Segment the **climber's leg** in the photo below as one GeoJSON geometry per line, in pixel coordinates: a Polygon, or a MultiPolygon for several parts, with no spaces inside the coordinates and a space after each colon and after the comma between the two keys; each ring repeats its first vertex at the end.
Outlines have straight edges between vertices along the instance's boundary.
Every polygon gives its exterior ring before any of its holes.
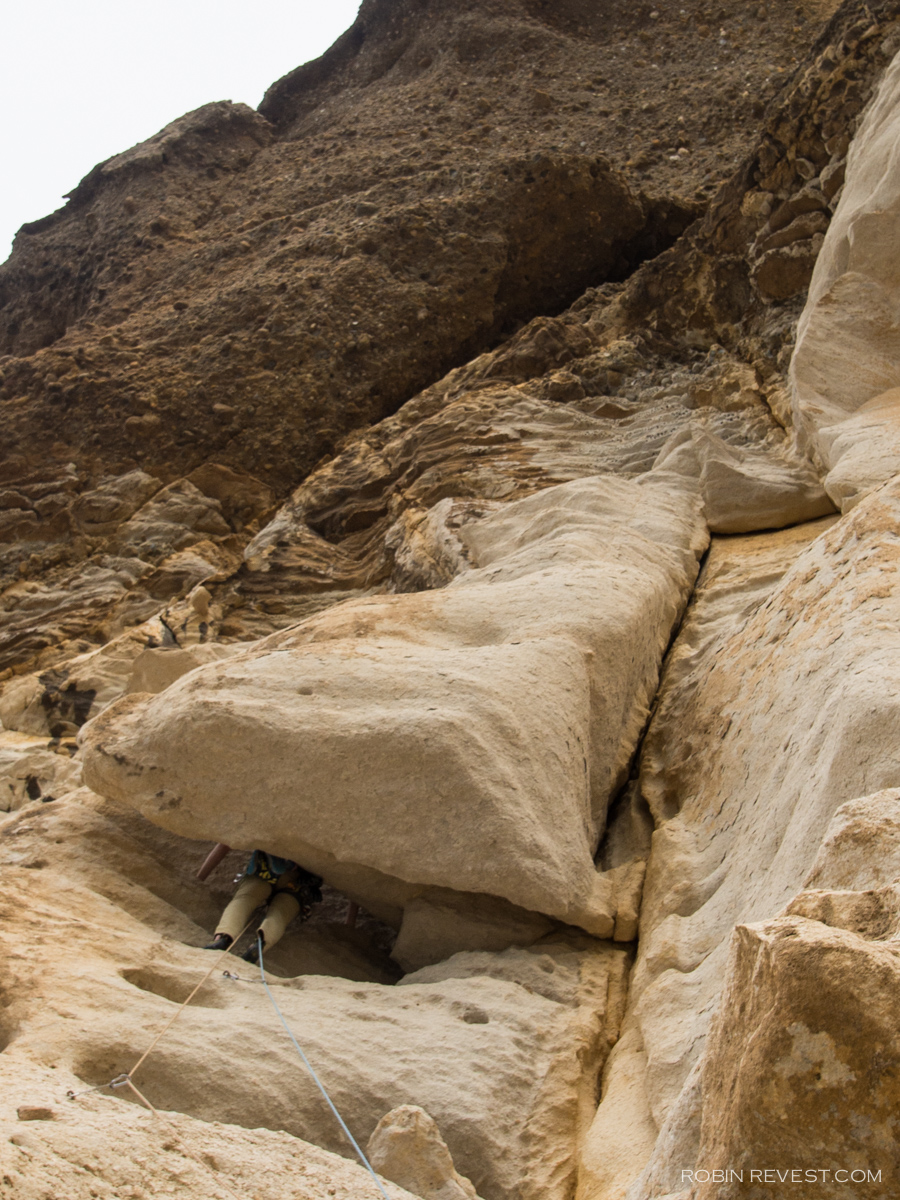
{"type": "Polygon", "coordinates": [[[296,896],[285,891],[276,891],[267,909],[265,917],[260,926],[260,931],[263,936],[264,949],[269,949],[275,945],[283,935],[288,925],[299,914],[301,906],[296,896]]]}
{"type": "Polygon", "coordinates": [[[255,910],[266,902],[272,890],[272,885],[255,876],[245,876],[239,884],[234,896],[224,911],[216,928],[216,938],[221,934],[229,936],[232,941],[239,936],[255,910]]]}

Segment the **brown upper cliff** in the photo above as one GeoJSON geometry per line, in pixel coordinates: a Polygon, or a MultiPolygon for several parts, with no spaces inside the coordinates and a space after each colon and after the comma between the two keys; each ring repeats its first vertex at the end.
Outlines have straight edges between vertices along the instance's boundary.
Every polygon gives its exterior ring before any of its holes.
{"type": "Polygon", "coordinates": [[[787,3],[653,9],[625,4],[366,0],[354,25],[325,56],[273,84],[257,114],[239,104],[212,103],[172,124],[153,139],[95,168],[72,193],[65,209],[24,227],[0,276],[0,329],[5,475],[9,481],[55,454],[95,477],[142,464],[169,480],[211,458],[262,475],[280,491],[297,483],[347,430],[384,416],[425,385],[539,313],[556,313],[591,284],[622,277],[681,233],[722,178],[732,171],[764,107],[813,37],[816,15],[787,3]]]}

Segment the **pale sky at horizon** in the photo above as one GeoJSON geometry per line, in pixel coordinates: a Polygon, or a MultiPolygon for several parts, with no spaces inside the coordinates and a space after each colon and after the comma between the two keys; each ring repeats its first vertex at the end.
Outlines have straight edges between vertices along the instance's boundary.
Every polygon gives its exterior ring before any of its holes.
{"type": "Polygon", "coordinates": [[[244,0],[96,0],[83,0],[78,5],[60,0],[33,0],[7,9],[0,26],[6,51],[0,81],[0,110],[7,114],[1,139],[5,186],[0,190],[0,263],[8,257],[13,237],[22,224],[44,216],[65,204],[64,197],[96,164],[153,135],[171,121],[209,101],[230,100],[257,107],[267,87],[300,64],[320,56],[354,20],[361,0],[268,0],[265,5],[250,5],[244,0]]]}

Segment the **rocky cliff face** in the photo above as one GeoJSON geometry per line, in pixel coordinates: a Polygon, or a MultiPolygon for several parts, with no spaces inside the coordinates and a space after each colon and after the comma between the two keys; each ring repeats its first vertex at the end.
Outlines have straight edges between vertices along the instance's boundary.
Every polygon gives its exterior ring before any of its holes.
{"type": "Polygon", "coordinates": [[[900,774],[894,744],[898,487],[896,327],[900,14],[889,3],[677,9],[517,0],[365,0],[355,26],[322,58],[273,85],[259,111],[215,102],[90,172],[61,211],[24,228],[0,277],[3,439],[0,502],[0,848],[3,854],[0,1192],[14,1196],[378,1195],[301,1064],[252,968],[202,951],[246,851],[262,845],[324,875],[325,903],[266,956],[274,994],[352,1130],[386,1176],[428,1200],[702,1200],[763,1194],[753,1171],[801,1171],[792,1195],[885,1197],[896,1190],[895,988],[900,774]],[[155,1113],[122,1080],[213,964],[213,973],[132,1078],[155,1113]],[[193,875],[214,840],[236,848],[206,885],[193,875]]]}

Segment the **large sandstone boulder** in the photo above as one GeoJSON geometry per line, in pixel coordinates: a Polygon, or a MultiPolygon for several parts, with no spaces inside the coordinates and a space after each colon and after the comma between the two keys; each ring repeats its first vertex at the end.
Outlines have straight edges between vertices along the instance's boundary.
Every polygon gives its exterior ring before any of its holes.
{"type": "Polygon", "coordinates": [[[818,441],[827,463],[832,464],[825,481],[828,492],[843,511],[847,511],[872,489],[897,474],[900,457],[900,389],[893,387],[866,400],[851,416],[818,432],[818,441]]]}
{"type": "MultiPolygon", "coordinates": [[[[234,104],[210,105],[91,173],[62,212],[23,231],[2,285],[4,444],[0,449],[0,809],[0,943],[0,1185],[24,1200],[221,1196],[226,1186],[263,1200],[375,1195],[371,1177],[301,1138],[350,1153],[247,966],[202,952],[242,857],[236,849],[205,887],[192,876],[214,837],[298,855],[400,929],[389,961],[390,930],[366,912],[352,929],[335,891],[266,958],[272,988],[359,1139],[424,1200],[572,1200],[579,1154],[583,1200],[690,1200],[683,1174],[750,1155],[795,1162],[804,1113],[815,1153],[846,1164],[857,1140],[876,1165],[896,1158],[891,1070],[898,850],[893,572],[897,457],[895,249],[854,160],[846,191],[861,215],[830,259],[834,289],[814,298],[796,364],[845,419],[832,421],[815,398],[800,407],[813,464],[796,456],[783,378],[800,304],[841,190],[849,131],[900,38],[896,5],[846,0],[804,64],[793,58],[834,5],[775,0],[711,17],[673,8],[643,20],[609,5],[366,0],[355,28],[329,54],[271,88],[259,115],[234,104]],[[107,1087],[167,1024],[210,962],[214,973],[137,1074],[162,1116],[147,1114],[107,1087]],[[885,479],[845,525],[715,540],[694,605],[686,605],[706,536],[782,528],[827,512],[829,495],[846,511],[885,479]],[[706,204],[785,68],[791,77],[730,184],[706,204]],[[639,957],[623,1026],[628,951],[570,926],[632,942],[649,858],[639,957]],[[88,733],[90,778],[127,805],[81,790],[76,730],[113,704],[88,733]],[[658,693],[659,665],[686,613],[658,693]]],[[[894,130],[871,138],[876,201],[892,187],[894,130]]]]}
{"type": "Polygon", "coordinates": [[[796,348],[791,365],[794,418],[804,442],[828,472],[825,488],[845,512],[873,487],[900,472],[900,425],[897,414],[897,387],[900,382],[900,331],[896,319],[900,296],[900,171],[895,150],[900,129],[900,56],[891,63],[849,149],[845,184],[813,273],[807,303],[799,322],[796,348]]]}
{"type": "Polygon", "coordinates": [[[314,472],[246,546],[242,569],[213,592],[221,615],[213,627],[221,635],[249,641],[293,624],[364,589],[411,592],[442,587],[469,566],[459,527],[542,488],[598,474],[635,478],[652,470],[684,476],[681,486],[696,489],[710,531],[732,532],[790,525],[834,509],[809,461],[796,453],[773,411],[773,389],[761,373],[716,346],[690,364],[662,368],[641,335],[613,338],[575,309],[555,319],[538,318],[495,350],[455,370],[403,406],[396,414],[352,439],[340,454],[314,472]],[[563,376],[572,399],[560,403],[552,397],[563,376]]]}
{"type": "Polygon", "coordinates": [[[738,927],[734,935],[726,987],[704,1060],[702,1084],[705,1102],[698,1170],[686,1176],[699,1185],[691,1194],[702,1200],[752,1194],[752,1184],[787,1184],[799,1194],[837,1200],[849,1195],[880,1200],[894,1191],[897,1147],[895,1116],[900,1099],[896,1070],[896,1031],[900,1010],[900,967],[894,947],[883,942],[883,929],[845,930],[800,917],[787,917],[763,924],[738,927]],[[777,1168],[781,1174],[762,1179],[759,1170],[777,1168]],[[740,1187],[728,1172],[736,1172],[744,1184],[740,1187]]]}
{"type": "Polygon", "coordinates": [[[87,731],[86,779],[96,790],[130,804],[171,830],[247,848],[261,845],[302,862],[385,918],[398,922],[401,908],[429,887],[498,896],[520,907],[611,937],[615,923],[614,881],[597,874],[593,861],[610,797],[622,782],[648,713],[663,653],[689,592],[706,539],[694,490],[674,475],[660,471],[635,482],[594,477],[547,489],[459,529],[471,567],[443,590],[399,596],[376,596],[345,603],[238,654],[227,663],[192,672],[158,697],[131,696],[110,707],[87,731]]]}

